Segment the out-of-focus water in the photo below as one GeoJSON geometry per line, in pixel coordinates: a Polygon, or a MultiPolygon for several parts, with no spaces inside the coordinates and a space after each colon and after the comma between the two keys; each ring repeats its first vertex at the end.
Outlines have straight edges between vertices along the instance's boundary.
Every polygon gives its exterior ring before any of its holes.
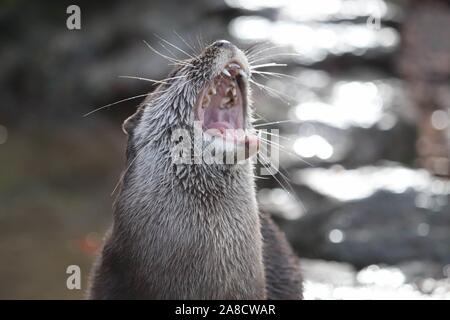
{"type": "Polygon", "coordinates": [[[341,300],[403,300],[450,299],[450,282],[449,278],[437,280],[432,278],[415,278],[413,274],[416,268],[430,268],[428,264],[412,263],[398,267],[391,267],[384,265],[371,265],[359,271],[355,271],[352,266],[344,263],[329,262],[317,260],[303,260],[303,271],[306,278],[304,286],[305,292],[305,299],[324,300],[336,299],[341,300]]]}
{"type": "MultiPolygon", "coordinates": [[[[441,244],[440,255],[447,257],[436,263],[444,268],[449,262],[450,248],[444,249],[449,238],[436,235],[450,231],[448,204],[450,185],[447,180],[437,178],[417,166],[415,127],[418,115],[406,83],[397,74],[395,67],[396,55],[401,45],[400,27],[404,16],[404,9],[395,1],[326,0],[309,2],[291,0],[278,1],[226,0],[229,6],[243,10],[244,14],[233,19],[229,25],[230,34],[244,46],[252,46],[249,56],[257,71],[266,72],[254,74],[255,80],[267,86],[266,90],[255,87],[255,104],[260,123],[277,121],[281,123],[267,127],[277,127],[281,131],[280,148],[281,166],[284,172],[269,186],[266,180],[260,181],[259,202],[262,210],[269,211],[287,221],[296,221],[297,228],[287,228],[290,239],[307,255],[348,260],[352,253],[339,255],[337,251],[356,253],[364,249],[370,253],[359,259],[350,258],[349,263],[371,265],[357,272],[351,265],[321,261],[307,261],[305,268],[306,276],[305,297],[312,299],[399,299],[448,298],[448,276],[444,273],[430,274],[429,258],[433,259],[434,252],[427,257],[414,252],[414,243],[437,242],[441,244]],[[368,261],[383,261],[383,259],[398,263],[403,259],[418,260],[413,263],[418,277],[407,277],[401,267],[373,264],[368,261]],[[376,208],[377,197],[386,197],[385,207],[376,208]],[[298,232],[322,233],[322,237],[295,234],[298,232]],[[437,223],[429,216],[433,214],[446,223],[437,223]],[[288,65],[268,67],[272,63],[288,65]],[[391,225],[383,231],[382,224],[391,225]]],[[[435,115],[431,122],[446,128],[448,115],[435,115]]]]}

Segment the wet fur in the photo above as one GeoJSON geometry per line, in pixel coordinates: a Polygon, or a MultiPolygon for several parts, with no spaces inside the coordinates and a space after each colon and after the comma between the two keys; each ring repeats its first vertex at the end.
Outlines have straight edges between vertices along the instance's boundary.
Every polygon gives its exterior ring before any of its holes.
{"type": "MultiPolygon", "coordinates": [[[[193,117],[193,106],[200,91],[220,70],[220,61],[230,59],[219,46],[212,45],[205,50],[200,57],[177,69],[170,76],[189,75],[185,78],[173,79],[160,87],[124,124],[123,129],[129,136],[127,151],[127,165],[114,208],[114,218],[113,225],[107,235],[103,250],[94,267],[89,295],[91,299],[295,299],[301,298],[301,281],[297,261],[286,240],[268,216],[260,216],[256,201],[253,169],[249,161],[242,164],[230,165],[175,165],[171,162],[170,151],[177,142],[171,140],[171,134],[175,128],[192,129],[193,117]]],[[[250,114],[246,126],[250,127],[250,114]]]]}

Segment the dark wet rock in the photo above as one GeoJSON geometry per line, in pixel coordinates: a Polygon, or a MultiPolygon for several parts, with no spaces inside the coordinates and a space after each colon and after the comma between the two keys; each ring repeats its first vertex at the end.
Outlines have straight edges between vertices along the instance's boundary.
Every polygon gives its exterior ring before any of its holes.
{"type": "Polygon", "coordinates": [[[386,191],[379,191],[367,198],[340,204],[331,209],[318,212],[312,212],[294,222],[283,226],[295,248],[300,255],[311,257],[319,257],[332,260],[346,261],[360,267],[381,262],[392,264],[409,260],[428,260],[446,264],[450,263],[450,253],[448,249],[450,238],[448,231],[450,227],[450,208],[448,204],[442,207],[439,213],[416,207],[418,193],[411,191],[399,194],[386,191]]]}

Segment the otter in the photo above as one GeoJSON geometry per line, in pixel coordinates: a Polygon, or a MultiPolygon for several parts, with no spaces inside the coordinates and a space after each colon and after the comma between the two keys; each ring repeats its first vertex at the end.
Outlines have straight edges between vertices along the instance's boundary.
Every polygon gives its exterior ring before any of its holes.
{"type": "MultiPolygon", "coordinates": [[[[200,123],[206,137],[208,129],[214,129],[220,133],[211,140],[216,141],[230,129],[242,129],[246,131],[245,137],[234,137],[234,146],[243,147],[248,151],[258,147],[258,137],[249,133],[252,126],[251,92],[249,87],[250,67],[245,54],[230,42],[221,39],[208,46],[197,56],[179,63],[165,81],[147,97],[134,114],[123,123],[123,130],[129,136],[126,153],[127,165],[121,180],[118,195],[114,203],[113,223],[107,234],[102,250],[92,270],[88,298],[93,299],[302,299],[302,281],[298,260],[283,234],[268,215],[259,212],[256,199],[253,166],[249,160],[252,153],[248,152],[243,161],[230,164],[174,163],[171,152],[180,141],[172,138],[175,128],[182,128],[193,134],[195,122],[200,123]]],[[[202,140],[202,148],[212,139],[202,140]]]]}

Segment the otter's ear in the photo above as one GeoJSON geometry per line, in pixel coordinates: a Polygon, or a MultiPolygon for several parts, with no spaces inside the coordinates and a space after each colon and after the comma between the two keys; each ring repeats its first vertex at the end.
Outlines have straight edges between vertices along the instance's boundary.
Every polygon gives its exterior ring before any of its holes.
{"type": "Polygon", "coordinates": [[[143,109],[144,109],[143,106],[140,106],[134,114],[125,120],[122,126],[122,129],[125,134],[130,135],[133,131],[142,115],[143,109]]]}
{"type": "MultiPolygon", "coordinates": [[[[125,120],[122,126],[122,129],[125,134],[130,135],[140,120],[145,109],[153,98],[153,96],[156,92],[160,91],[163,85],[161,83],[153,92],[148,94],[144,100],[138,107],[136,112],[131,116],[125,120]]],[[[168,76],[171,77],[173,76],[168,76]]]]}

